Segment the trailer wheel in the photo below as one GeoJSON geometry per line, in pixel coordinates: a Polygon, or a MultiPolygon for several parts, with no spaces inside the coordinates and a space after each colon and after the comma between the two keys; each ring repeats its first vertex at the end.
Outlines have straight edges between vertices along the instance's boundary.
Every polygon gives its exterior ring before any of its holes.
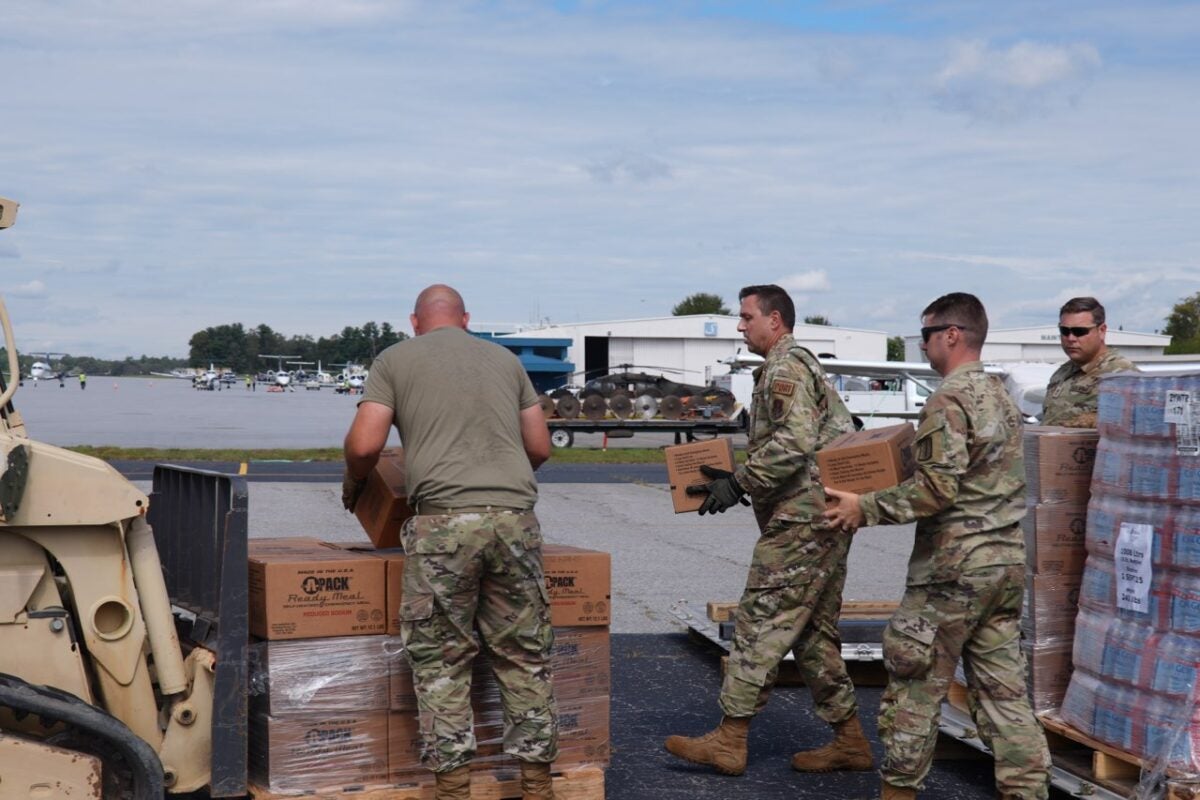
{"type": "Polygon", "coordinates": [[[554,447],[561,448],[570,448],[573,444],[574,435],[572,431],[565,429],[559,428],[551,431],[551,442],[554,447]]]}

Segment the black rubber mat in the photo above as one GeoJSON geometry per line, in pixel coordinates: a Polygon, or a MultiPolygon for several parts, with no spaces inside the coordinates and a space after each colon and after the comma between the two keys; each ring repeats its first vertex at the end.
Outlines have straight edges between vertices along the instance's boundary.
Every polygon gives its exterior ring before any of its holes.
{"type": "MultiPolygon", "coordinates": [[[[697,735],[712,729],[721,717],[716,701],[720,686],[719,657],[714,648],[693,642],[682,633],[650,635],[620,634],[612,636],[613,685],[611,731],[613,754],[606,781],[608,800],[738,800],[794,800],[798,798],[878,798],[878,773],[799,774],[789,767],[794,751],[819,746],[828,741],[830,728],[812,713],[811,699],[805,687],[777,687],[765,711],[751,725],[748,768],[741,777],[728,777],[679,760],[664,751],[663,740],[671,734],[697,735]]],[[[990,800],[995,796],[990,760],[936,760],[921,800],[990,800]]],[[[876,738],[875,723],[881,688],[859,688],[858,695],[864,728],[874,744],[877,762],[883,751],[876,738]]]]}

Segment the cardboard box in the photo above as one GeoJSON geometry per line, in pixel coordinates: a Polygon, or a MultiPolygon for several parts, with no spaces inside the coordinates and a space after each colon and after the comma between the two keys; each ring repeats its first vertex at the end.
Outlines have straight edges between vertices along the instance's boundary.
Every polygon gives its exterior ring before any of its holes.
{"type": "Polygon", "coordinates": [[[1024,432],[1025,461],[1028,503],[1032,505],[1047,502],[1071,502],[1085,506],[1090,497],[1090,486],[1099,438],[1098,430],[1090,429],[1068,428],[1052,426],[1028,426],[1024,432]]]}
{"type": "Polygon", "coordinates": [[[1034,645],[1023,641],[1021,646],[1028,665],[1028,678],[1027,682],[1032,706],[1035,713],[1040,713],[1061,707],[1073,671],[1072,656],[1072,641],[1056,641],[1043,645],[1034,645]]]}
{"type": "Polygon", "coordinates": [[[387,709],[391,668],[387,647],[392,644],[384,635],[254,642],[250,647],[249,706],[254,713],[277,715],[331,713],[387,709]]]}
{"type": "Polygon", "coordinates": [[[859,494],[881,490],[897,485],[912,475],[915,465],[913,451],[916,430],[908,422],[895,425],[846,433],[838,437],[816,453],[822,483],[830,487],[859,494]]]}
{"type": "Polygon", "coordinates": [[[401,547],[399,533],[402,523],[415,513],[407,501],[406,476],[403,450],[399,448],[383,450],[376,466],[368,477],[366,487],[355,506],[355,515],[375,546],[379,548],[401,547]]]}
{"type": "Polygon", "coordinates": [[[687,495],[686,490],[689,486],[708,483],[712,479],[701,474],[700,467],[705,465],[732,472],[735,468],[732,440],[725,437],[719,437],[714,439],[664,447],[671,497],[675,513],[698,511],[707,495],[687,495]]]}
{"type": "Polygon", "coordinates": [[[1083,575],[1027,575],[1026,580],[1021,627],[1025,641],[1035,645],[1049,645],[1054,639],[1070,643],[1073,638],[1083,575]]]}
{"type": "MultiPolygon", "coordinates": [[[[542,549],[544,574],[550,599],[551,621],[556,628],[586,625],[606,626],[610,623],[611,556],[607,553],[562,545],[544,544],[542,549]]],[[[400,549],[376,550],[360,546],[347,546],[330,543],[330,547],[345,547],[350,552],[376,558],[385,562],[385,602],[388,635],[399,635],[399,611],[402,595],[405,554],[400,549]]]]}
{"type": "Polygon", "coordinates": [[[1026,546],[1027,571],[1034,574],[1064,574],[1077,575],[1082,573],[1087,554],[1085,548],[1087,520],[1087,505],[1065,503],[1041,503],[1029,509],[1022,522],[1026,546]]]}
{"type": "Polygon", "coordinates": [[[278,717],[256,714],[249,717],[248,740],[248,772],[254,783],[273,792],[307,791],[387,783],[388,776],[388,711],[340,714],[306,714],[278,717]]]}
{"type": "Polygon", "coordinates": [[[279,538],[275,539],[250,539],[249,544],[249,609],[251,634],[259,638],[273,640],[379,634],[386,631],[385,605],[385,563],[375,557],[331,547],[311,538],[279,538]]]}
{"type": "MultiPolygon", "coordinates": [[[[610,755],[610,699],[607,694],[557,703],[559,731],[559,754],[555,762],[555,768],[581,764],[607,765],[610,755]]],[[[390,782],[406,783],[421,775],[422,769],[419,758],[421,743],[418,716],[415,711],[393,711],[389,717],[389,748],[390,782]]],[[[497,708],[475,708],[475,731],[477,754],[470,764],[473,770],[518,769],[519,763],[503,753],[503,713],[497,708]]]]}
{"type": "Polygon", "coordinates": [[[547,590],[550,598],[552,625],[556,627],[587,626],[609,626],[611,617],[611,558],[610,553],[557,544],[544,544],[542,550],[547,590]]]}
{"type": "MultiPolygon", "coordinates": [[[[551,656],[551,668],[556,699],[563,700],[611,694],[610,638],[608,629],[600,627],[555,628],[555,641],[551,656]]],[[[399,654],[391,663],[389,707],[394,711],[415,711],[417,705],[411,670],[402,650],[398,637],[388,637],[394,639],[394,646],[387,648],[399,654]]],[[[477,707],[499,707],[500,700],[499,689],[486,654],[481,651],[472,665],[472,704],[477,707]]]]}

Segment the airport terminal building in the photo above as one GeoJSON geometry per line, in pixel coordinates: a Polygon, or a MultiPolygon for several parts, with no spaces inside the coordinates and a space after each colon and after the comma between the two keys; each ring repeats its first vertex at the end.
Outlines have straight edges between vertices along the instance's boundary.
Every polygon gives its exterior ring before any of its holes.
{"type": "MultiPolygon", "coordinates": [[[[521,330],[512,335],[527,340],[537,338],[570,340],[566,360],[574,364],[577,371],[573,383],[580,386],[587,378],[618,371],[640,371],[658,374],[688,383],[707,383],[713,376],[725,374],[729,369],[719,361],[735,355],[746,347],[738,330],[739,317],[730,315],[690,315],[556,325],[521,330]]],[[[829,355],[846,360],[886,361],[887,337],[886,332],[797,323],[794,333],[797,342],[819,355],[829,355]]]]}

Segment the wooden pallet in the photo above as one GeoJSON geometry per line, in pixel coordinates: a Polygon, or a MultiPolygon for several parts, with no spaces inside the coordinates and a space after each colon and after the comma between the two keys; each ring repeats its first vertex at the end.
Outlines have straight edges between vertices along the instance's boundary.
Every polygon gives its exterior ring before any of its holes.
{"type": "MultiPolygon", "coordinates": [[[[274,793],[252,784],[249,795],[256,800],[433,800],[435,793],[431,775],[428,780],[405,784],[338,788],[305,793],[274,793]]],[[[605,800],[605,780],[603,767],[582,766],[557,772],[553,776],[555,796],[558,800],[605,800]]],[[[518,773],[508,770],[501,772],[479,772],[472,775],[471,800],[505,800],[522,797],[518,773]]]]}
{"type": "MultiPolygon", "coordinates": [[[[1086,772],[1089,778],[1098,784],[1119,792],[1129,792],[1136,786],[1147,763],[1144,759],[1099,741],[1072,727],[1053,712],[1038,715],[1047,733],[1047,740],[1054,760],[1086,772]]],[[[1200,780],[1169,771],[1167,776],[1168,800],[1194,800],[1200,797],[1200,780]]]]}
{"type": "MultiPolygon", "coordinates": [[[[1139,781],[1145,762],[1138,757],[1096,740],[1073,728],[1051,711],[1037,715],[1045,730],[1052,761],[1052,772],[1065,779],[1071,785],[1065,785],[1052,774],[1052,783],[1074,794],[1082,793],[1094,796],[1105,794],[1124,798],[1129,797],[1139,781]]],[[[1200,800],[1200,782],[1169,774],[1167,800],[1200,800]]],[[[969,718],[966,699],[967,688],[956,681],[951,684],[946,703],[969,718]]],[[[961,740],[975,738],[977,734],[968,725],[961,740]]]]}

